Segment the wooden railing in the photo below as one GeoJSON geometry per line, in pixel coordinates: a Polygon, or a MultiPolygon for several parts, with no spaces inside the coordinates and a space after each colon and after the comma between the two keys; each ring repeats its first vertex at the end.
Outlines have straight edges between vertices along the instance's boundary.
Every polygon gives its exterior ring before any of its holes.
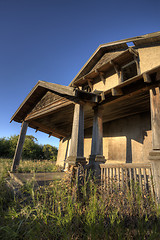
{"type": "Polygon", "coordinates": [[[100,164],[101,172],[101,185],[103,189],[110,193],[114,192],[115,190],[116,189],[124,191],[128,190],[132,193],[134,192],[135,186],[139,186],[142,193],[147,193],[151,194],[153,198],[155,198],[154,189],[153,178],[152,173],[151,164],[147,163],[135,163],[117,164],[113,164],[107,163],[109,164],[100,164]]]}

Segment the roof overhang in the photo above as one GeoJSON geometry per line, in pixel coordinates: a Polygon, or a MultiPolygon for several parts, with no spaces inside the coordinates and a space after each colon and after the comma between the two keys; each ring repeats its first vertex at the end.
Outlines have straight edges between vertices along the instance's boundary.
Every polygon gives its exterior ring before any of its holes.
{"type": "Polygon", "coordinates": [[[11,118],[11,121],[15,121],[20,122],[24,121],[27,116],[47,92],[49,91],[70,101],[75,103],[80,102],[87,102],[91,104],[96,104],[98,101],[98,95],[94,93],[89,93],[72,87],[60,85],[60,84],[49,83],[44,81],[39,80],[38,82],[31,91],[11,118]]]}
{"type": "MultiPolygon", "coordinates": [[[[104,109],[103,114],[103,122],[108,122],[125,117],[150,110],[150,101],[149,90],[156,86],[160,86],[160,66],[159,66],[144,73],[134,77],[120,84],[115,87],[103,92],[99,94],[97,102],[93,104],[103,106],[104,109]]],[[[60,98],[57,102],[53,102],[53,104],[46,107],[38,111],[29,113],[24,120],[28,122],[30,127],[34,128],[37,131],[41,131],[53,136],[60,138],[66,137],[70,137],[72,129],[73,114],[74,108],[74,102],[65,98],[60,98]]],[[[93,113],[92,104],[84,104],[84,128],[87,129],[93,126],[93,113]]],[[[20,116],[19,114],[23,110],[23,106],[17,113],[18,115],[13,118],[13,120],[20,116]]],[[[83,100],[84,95],[79,97],[83,100]]],[[[31,96],[33,97],[34,93],[32,92],[31,96]]],[[[77,93],[81,94],[82,90],[77,93]]]]}
{"type": "Polygon", "coordinates": [[[156,32],[139,36],[116,41],[105,44],[100,45],[97,49],[92,55],[86,63],[81,69],[69,85],[70,86],[74,86],[74,83],[81,78],[90,72],[93,67],[97,62],[102,57],[104,53],[112,51],[124,50],[128,49],[128,47],[127,43],[128,43],[132,42],[135,46],[136,47],[148,46],[149,45],[151,46],[157,43],[160,43],[160,31],[156,32]]]}

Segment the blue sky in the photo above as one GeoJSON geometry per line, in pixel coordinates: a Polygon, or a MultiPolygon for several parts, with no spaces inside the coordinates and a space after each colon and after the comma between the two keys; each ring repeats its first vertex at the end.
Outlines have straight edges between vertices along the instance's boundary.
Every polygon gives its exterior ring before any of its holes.
{"type": "MultiPolygon", "coordinates": [[[[147,1],[125,1],[83,0],[79,1],[73,0],[0,0],[0,137],[9,137],[15,134],[19,134],[21,125],[15,122],[9,123],[11,117],[38,80],[43,80],[60,84],[68,85],[88,59],[100,44],[153,32],[160,31],[160,16],[159,12],[160,6],[160,1],[157,0],[147,1]]],[[[45,133],[36,132],[29,128],[26,134],[32,134],[37,138],[39,143],[44,144],[48,143],[58,147],[59,140],[53,137],[49,138],[45,133]]]]}

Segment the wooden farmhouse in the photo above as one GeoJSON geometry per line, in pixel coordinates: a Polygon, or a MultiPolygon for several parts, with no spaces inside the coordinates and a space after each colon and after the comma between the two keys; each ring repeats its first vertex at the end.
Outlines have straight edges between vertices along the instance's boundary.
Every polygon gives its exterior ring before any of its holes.
{"type": "Polygon", "coordinates": [[[35,129],[56,137],[60,139],[57,161],[57,164],[66,167],[80,163],[83,165],[89,164],[94,166],[104,163],[124,164],[125,163],[148,163],[152,161],[157,163],[160,158],[160,94],[159,90],[160,82],[160,32],[153,33],[100,45],[68,86],[51,83],[43,81],[39,81],[31,91],[20,106],[11,119],[22,124],[21,132],[18,143],[13,163],[12,170],[14,171],[19,162],[26,132],[28,126],[35,129]]]}

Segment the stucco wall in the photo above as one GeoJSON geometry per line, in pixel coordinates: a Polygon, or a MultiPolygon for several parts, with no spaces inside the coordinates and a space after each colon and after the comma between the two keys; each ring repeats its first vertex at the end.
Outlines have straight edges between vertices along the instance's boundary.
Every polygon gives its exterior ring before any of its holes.
{"type": "Polygon", "coordinates": [[[93,91],[96,90],[105,91],[116,86],[117,84],[118,86],[118,75],[115,73],[112,74],[114,75],[107,76],[106,75],[105,80],[104,84],[103,81],[100,81],[94,84],[93,87],[93,91]]]}
{"type": "Polygon", "coordinates": [[[148,155],[152,148],[152,136],[150,122],[150,113],[140,113],[142,114],[137,114],[129,117],[113,121],[109,123],[104,124],[103,129],[104,127],[104,137],[103,141],[104,147],[104,157],[110,161],[131,162],[143,162],[148,161],[148,155]]]}
{"type": "MultiPolygon", "coordinates": [[[[152,135],[150,119],[150,112],[138,114],[132,116],[120,119],[107,123],[103,123],[103,135],[104,133],[103,142],[103,154],[107,161],[116,162],[122,162],[120,163],[131,162],[135,163],[138,162],[147,162],[148,160],[149,153],[152,149],[152,135]]],[[[64,166],[64,160],[68,153],[67,149],[68,140],[61,140],[59,146],[58,156],[57,161],[57,165],[64,166]]],[[[91,153],[91,144],[92,128],[85,130],[84,149],[84,155],[87,159],[91,153]]]]}
{"type": "MultiPolygon", "coordinates": [[[[160,46],[153,46],[151,47],[147,47],[136,49],[139,53],[140,63],[141,74],[142,73],[155,67],[159,65],[160,65],[160,46]]],[[[96,82],[93,86],[93,91],[96,90],[105,91],[118,85],[118,75],[113,71],[111,74],[110,72],[108,76],[105,76],[105,80],[104,84],[103,81],[96,81],[96,82]]]]}
{"type": "Polygon", "coordinates": [[[56,165],[58,165],[64,167],[64,161],[67,157],[69,148],[69,140],[67,139],[62,139],[61,141],[60,139],[58,152],[56,165]]]}
{"type": "Polygon", "coordinates": [[[160,46],[151,46],[153,47],[149,47],[141,48],[137,49],[139,53],[140,62],[140,66],[141,72],[142,73],[148,70],[152,69],[152,68],[157,66],[160,65],[160,46]]]}

